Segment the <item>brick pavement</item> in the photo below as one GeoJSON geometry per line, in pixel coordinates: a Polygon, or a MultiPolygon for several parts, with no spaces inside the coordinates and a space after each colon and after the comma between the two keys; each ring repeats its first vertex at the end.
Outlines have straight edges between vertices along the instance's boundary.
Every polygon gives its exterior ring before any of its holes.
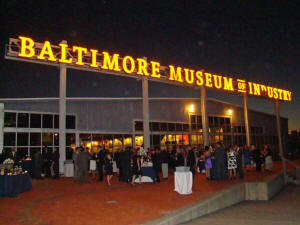
{"type": "MultiPolygon", "coordinates": [[[[115,176],[110,187],[103,183],[95,182],[88,184],[73,183],[72,178],[63,178],[56,180],[49,179],[39,180],[33,180],[33,190],[21,194],[15,198],[0,198],[0,225],[36,224],[45,225],[66,225],[70,224],[79,225],[95,225],[99,224],[104,225],[108,224],[112,225],[139,224],[153,220],[173,210],[178,209],[196,201],[203,199],[219,191],[227,188],[241,181],[237,180],[233,181],[207,181],[203,174],[196,174],[193,187],[193,194],[185,196],[180,195],[173,191],[174,185],[173,176],[171,175],[168,180],[160,183],[156,183],[137,185],[133,187],[125,183],[118,182],[115,176]]],[[[257,181],[273,175],[268,173],[247,172],[244,181],[257,181]]],[[[281,170],[281,164],[277,162],[275,165],[275,172],[281,170]]]]}

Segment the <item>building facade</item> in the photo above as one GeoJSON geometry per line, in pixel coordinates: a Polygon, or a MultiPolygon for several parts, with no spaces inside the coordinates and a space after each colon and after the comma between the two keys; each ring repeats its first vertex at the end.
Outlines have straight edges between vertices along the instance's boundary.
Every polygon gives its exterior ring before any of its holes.
{"type": "MultiPolygon", "coordinates": [[[[81,145],[95,150],[100,146],[112,151],[122,150],[126,147],[139,147],[143,145],[143,127],[142,98],[69,98],[66,104],[66,159],[70,158],[73,147],[81,145]]],[[[3,100],[4,108],[3,118],[4,122],[3,135],[3,149],[16,148],[21,155],[31,155],[36,151],[40,151],[44,145],[50,148],[59,147],[59,108],[58,99],[3,100]]],[[[150,144],[154,148],[164,146],[171,148],[177,145],[203,146],[203,137],[200,102],[200,98],[149,98],[150,144]]],[[[237,144],[242,145],[246,144],[246,140],[244,116],[244,110],[242,106],[208,98],[206,106],[209,128],[209,143],[213,144],[219,141],[223,142],[226,146],[237,144]]],[[[263,144],[269,144],[278,154],[278,141],[275,116],[254,110],[248,109],[251,144],[261,148],[263,144]]],[[[281,118],[281,129],[283,149],[287,149],[288,129],[288,122],[287,118],[281,118]]]]}

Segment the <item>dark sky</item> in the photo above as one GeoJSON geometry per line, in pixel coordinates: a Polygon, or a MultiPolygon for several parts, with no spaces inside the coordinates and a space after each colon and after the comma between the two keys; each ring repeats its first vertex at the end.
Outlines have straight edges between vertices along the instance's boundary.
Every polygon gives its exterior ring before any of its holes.
{"type": "MultiPolygon", "coordinates": [[[[80,0],[66,1],[42,1],[2,0],[0,8],[0,45],[1,49],[0,64],[0,98],[13,97],[51,97],[58,96],[58,72],[57,68],[6,60],[4,58],[4,49],[9,37],[16,37],[20,35],[29,36],[39,43],[48,40],[57,45],[63,39],[67,40],[70,45],[76,44],[90,48],[139,57],[146,57],[157,60],[163,65],[171,64],[188,68],[201,69],[217,74],[243,78],[251,81],[269,84],[293,91],[292,103],[281,103],[281,115],[289,118],[290,129],[300,129],[300,95],[299,91],[300,79],[300,16],[299,1],[216,1],[212,0],[182,1],[116,1],[112,0],[92,1],[80,0]]],[[[106,75],[69,70],[67,95],[84,97],[91,96],[109,96],[116,97],[141,96],[141,91],[140,83],[133,79],[122,78],[106,75]]],[[[194,89],[158,84],[150,84],[150,96],[177,97],[199,97],[199,91],[194,89]]],[[[274,102],[269,100],[253,98],[248,99],[250,108],[274,114],[274,102]]],[[[239,104],[243,104],[240,96],[230,95],[209,90],[208,96],[239,104]]]]}

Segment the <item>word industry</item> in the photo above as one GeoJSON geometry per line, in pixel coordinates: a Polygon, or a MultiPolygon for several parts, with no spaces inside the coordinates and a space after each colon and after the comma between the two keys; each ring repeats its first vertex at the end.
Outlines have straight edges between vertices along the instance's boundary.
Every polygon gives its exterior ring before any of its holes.
{"type": "Polygon", "coordinates": [[[33,61],[40,63],[54,64],[62,63],[66,64],[71,68],[87,70],[121,75],[145,77],[149,79],[164,82],[181,84],[194,87],[199,87],[203,86],[220,90],[241,93],[246,93],[249,95],[258,96],[286,101],[291,101],[291,97],[292,93],[290,91],[262,84],[246,81],[243,79],[235,79],[231,77],[213,74],[202,70],[196,70],[172,65],[166,66],[162,66],[158,61],[149,61],[145,58],[134,58],[128,55],[121,58],[119,54],[110,54],[105,51],[99,51],[95,49],[90,49],[78,46],[70,46],[64,41],[58,45],[52,45],[48,40],[43,43],[38,43],[28,37],[20,36],[16,39],[10,38],[6,58],[13,58],[17,57],[26,61],[33,61]]]}

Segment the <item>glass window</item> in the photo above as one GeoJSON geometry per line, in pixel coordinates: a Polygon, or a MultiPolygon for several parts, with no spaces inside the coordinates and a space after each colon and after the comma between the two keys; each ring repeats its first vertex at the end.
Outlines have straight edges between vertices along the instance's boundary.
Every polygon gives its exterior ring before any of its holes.
{"type": "Polygon", "coordinates": [[[219,124],[219,117],[214,117],[214,124],[219,124]]]}
{"type": "Polygon", "coordinates": [[[16,133],[12,132],[5,132],[4,135],[4,146],[15,146],[16,133]]]}
{"type": "Polygon", "coordinates": [[[225,124],[229,125],[230,123],[230,118],[225,118],[225,124]]]}
{"type": "Polygon", "coordinates": [[[79,140],[80,146],[84,147],[85,148],[89,148],[90,150],[91,146],[91,134],[87,134],[83,133],[85,134],[80,134],[79,136],[79,140]]]}
{"type": "Polygon", "coordinates": [[[191,124],[191,129],[194,130],[192,131],[197,130],[197,124],[191,124]]]}
{"type": "Polygon", "coordinates": [[[17,133],[17,146],[28,146],[28,133],[17,133]]]}
{"type": "Polygon", "coordinates": [[[105,149],[109,151],[112,151],[113,143],[113,136],[111,135],[106,135],[104,136],[103,137],[103,141],[105,149]]]}
{"type": "Polygon", "coordinates": [[[67,115],[66,118],[66,129],[75,129],[76,127],[76,119],[74,115],[67,115]]]}
{"type": "Polygon", "coordinates": [[[4,127],[16,127],[16,113],[10,112],[5,112],[4,115],[4,127]]]}
{"type": "Polygon", "coordinates": [[[54,128],[57,129],[59,128],[59,115],[54,115],[54,128]]]}
{"type": "Polygon", "coordinates": [[[39,133],[30,133],[30,146],[41,146],[41,134],[39,133]]]}
{"type": "Polygon", "coordinates": [[[208,117],[209,121],[209,125],[213,124],[213,117],[210,116],[208,117]]]}
{"type": "Polygon", "coordinates": [[[135,146],[136,148],[140,148],[143,144],[143,136],[135,136],[135,146]]]}
{"type": "Polygon", "coordinates": [[[36,152],[41,151],[41,147],[30,147],[29,152],[31,159],[36,152]]]}
{"type": "Polygon", "coordinates": [[[192,146],[196,146],[197,144],[197,135],[191,135],[191,144],[192,146]]]}
{"type": "Polygon", "coordinates": [[[222,126],[225,122],[225,121],[224,117],[220,117],[220,124],[222,124],[222,126]]]}
{"type": "Polygon", "coordinates": [[[33,128],[41,128],[41,114],[30,114],[30,127],[33,128]]]}
{"type": "Polygon", "coordinates": [[[150,127],[152,131],[159,131],[160,130],[159,125],[159,123],[157,122],[152,122],[151,124],[150,122],[150,127]]]}
{"type": "Polygon", "coordinates": [[[45,146],[53,146],[53,133],[42,133],[42,145],[45,146]]]}
{"type": "Polygon", "coordinates": [[[173,123],[168,123],[168,130],[171,131],[175,131],[175,124],[173,123]]]}
{"type": "Polygon", "coordinates": [[[92,145],[94,150],[95,150],[99,147],[101,148],[103,145],[103,139],[101,134],[92,134],[92,145]]]}
{"type": "Polygon", "coordinates": [[[131,147],[132,147],[132,135],[124,135],[123,139],[124,143],[124,148],[131,147]]]}
{"type": "Polygon", "coordinates": [[[28,128],[29,126],[29,114],[27,113],[18,113],[18,127],[28,128]]]}
{"type": "Polygon", "coordinates": [[[74,133],[66,133],[66,146],[71,146],[75,145],[75,141],[76,137],[74,133]]]}
{"type": "Polygon", "coordinates": [[[59,133],[54,133],[54,146],[59,146],[59,133]]]}
{"type": "Polygon", "coordinates": [[[43,117],[43,128],[53,128],[53,115],[49,114],[44,114],[43,117]]]}
{"type": "Polygon", "coordinates": [[[190,116],[191,122],[192,123],[196,123],[196,115],[192,115],[190,116]]]}
{"type": "Polygon", "coordinates": [[[189,135],[182,135],[182,144],[186,146],[189,145],[189,135]]]}
{"type": "Polygon", "coordinates": [[[183,131],[188,132],[189,130],[189,124],[183,124],[183,131]]]}
{"type": "Polygon", "coordinates": [[[165,134],[161,135],[160,134],[161,143],[160,141],[161,146],[166,146],[167,140],[167,135],[163,135],[165,134]]]}
{"type": "Polygon", "coordinates": [[[161,131],[167,131],[167,123],[161,123],[160,126],[161,131]]]}
{"type": "Polygon", "coordinates": [[[113,151],[121,150],[120,151],[123,149],[123,139],[122,135],[114,135],[113,146],[113,151]]]}
{"type": "Polygon", "coordinates": [[[72,159],[73,152],[75,148],[73,147],[66,147],[66,159],[68,160],[72,159]]]}
{"type": "Polygon", "coordinates": [[[28,147],[18,147],[17,150],[17,156],[21,159],[27,158],[26,157],[28,154],[28,147]]]}
{"type": "Polygon", "coordinates": [[[135,121],[135,131],[143,131],[143,122],[141,121],[135,121]]]}
{"type": "Polygon", "coordinates": [[[177,122],[175,126],[177,127],[175,127],[176,131],[182,131],[183,129],[182,128],[182,124],[178,123],[177,122]]]}
{"type": "Polygon", "coordinates": [[[203,141],[203,135],[197,135],[198,141],[198,145],[203,145],[204,144],[203,141]]]}

